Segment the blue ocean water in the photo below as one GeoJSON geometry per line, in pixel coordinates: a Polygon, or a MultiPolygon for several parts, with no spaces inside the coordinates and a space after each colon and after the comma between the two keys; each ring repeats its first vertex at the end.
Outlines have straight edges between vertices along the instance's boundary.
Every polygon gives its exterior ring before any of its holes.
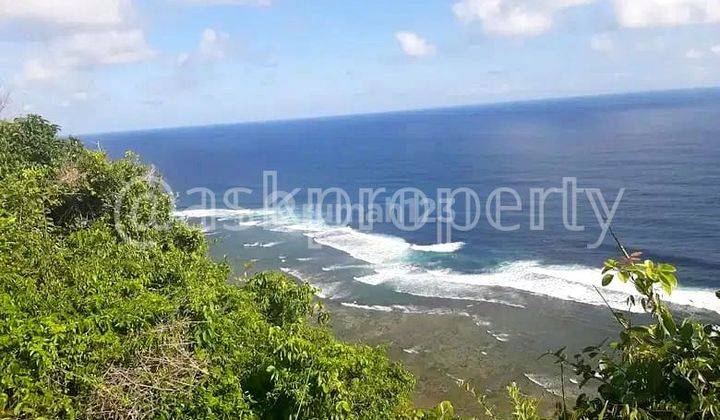
{"type": "MultiPolygon", "coordinates": [[[[217,193],[220,208],[224,191],[234,187],[250,188],[256,193],[239,195],[239,205],[247,211],[205,213],[224,223],[242,219],[243,230],[226,230],[216,234],[215,252],[238,262],[253,258],[261,268],[280,268],[316,282],[328,297],[368,305],[412,304],[412,296],[494,301],[501,295],[505,303],[523,305],[517,293],[601,305],[591,285],[600,282],[596,270],[606,257],[618,255],[615,244],[609,234],[598,248],[588,248],[602,233],[591,204],[584,195],[578,196],[577,221],[584,231],[569,231],[563,224],[562,199],[551,195],[545,204],[544,230],[530,229],[530,189],[560,188],[564,178],[575,177],[579,188],[598,188],[611,206],[620,189],[625,189],[611,226],[628,248],[642,251],[645,256],[678,265],[683,290],[673,299],[680,304],[720,311],[720,303],[711,292],[720,285],[720,90],[693,90],[565,99],[303,120],[165,129],[80,136],[117,157],[129,149],[139,153],[146,162],[156,165],[177,195],[179,210],[199,205],[201,193],[187,194],[191,188],[204,187],[217,193]],[[388,196],[402,187],[414,187],[435,198],[438,188],[469,188],[476,191],[482,202],[479,226],[468,231],[453,231],[450,247],[427,247],[437,242],[436,224],[430,223],[415,231],[403,231],[388,223],[376,224],[370,233],[359,230],[356,219],[346,228],[301,216],[270,221],[261,211],[262,171],[277,171],[279,190],[302,189],[295,201],[303,205],[309,188],[343,188],[356,204],[360,188],[386,188],[388,196]],[[499,186],[515,189],[523,202],[520,210],[503,212],[503,225],[520,224],[516,231],[498,231],[487,222],[485,203],[490,193],[499,186]],[[501,289],[513,290],[515,301],[501,294],[501,289]]],[[[607,291],[612,304],[620,305],[629,291],[619,285],[607,291]]]]}

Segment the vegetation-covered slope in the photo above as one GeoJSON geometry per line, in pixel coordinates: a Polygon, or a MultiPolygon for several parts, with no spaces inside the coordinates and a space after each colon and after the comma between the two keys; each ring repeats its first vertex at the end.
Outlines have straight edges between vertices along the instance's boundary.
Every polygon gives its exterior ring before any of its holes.
{"type": "Polygon", "coordinates": [[[264,273],[245,280],[243,288],[228,284],[229,268],[207,258],[207,244],[201,232],[171,218],[170,200],[147,177],[148,169],[132,156],[112,162],[102,153],[85,149],[78,141],[57,139],[57,128],[34,116],[0,124],[0,417],[183,417],[330,418],[386,418],[422,415],[413,411],[408,401],[414,385],[413,377],[400,366],[388,360],[382,349],[345,344],[336,340],[312,315],[317,315],[311,287],[295,283],[280,273],[264,273]]]}

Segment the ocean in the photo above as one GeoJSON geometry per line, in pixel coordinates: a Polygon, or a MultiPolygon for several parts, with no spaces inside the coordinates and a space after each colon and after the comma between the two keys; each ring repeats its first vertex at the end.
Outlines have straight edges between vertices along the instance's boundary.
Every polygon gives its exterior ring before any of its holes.
{"type": "MultiPolygon", "coordinates": [[[[601,242],[602,203],[581,192],[576,197],[576,227],[568,230],[561,194],[550,194],[543,204],[542,230],[539,226],[538,200],[531,204],[534,189],[558,189],[573,179],[577,188],[601,193],[609,209],[617,201],[611,227],[627,248],[642,251],[646,257],[678,265],[681,288],[668,299],[686,309],[720,312],[720,302],[714,295],[720,270],[720,90],[693,90],[551,100],[314,119],[166,129],[80,136],[117,158],[130,149],[158,168],[177,198],[177,215],[204,225],[213,241],[213,254],[230,260],[240,272],[244,261],[253,261],[255,269],[282,269],[319,287],[321,296],[349,305],[385,310],[426,305],[425,298],[498,303],[520,308],[534,296],[598,306],[604,305],[596,290],[603,259],[618,255],[617,245],[608,233],[601,242]],[[469,189],[480,199],[475,202],[458,193],[454,216],[467,222],[477,214],[479,222],[471,229],[451,229],[450,237],[438,238],[438,222],[413,223],[410,230],[383,217],[370,228],[360,226],[359,213],[340,221],[333,208],[308,213],[307,203],[317,204],[308,190],[342,188],[352,204],[359,204],[363,189],[385,189],[376,201],[382,203],[403,188],[436,200],[439,189],[469,189]],[[278,215],[263,209],[263,171],[274,171],[278,189],[289,192],[299,187],[293,211],[278,215]],[[512,208],[501,212],[500,230],[492,225],[498,203],[512,208]],[[515,190],[516,196],[508,193],[488,203],[494,189],[515,190]]],[[[630,285],[615,284],[602,290],[613,307],[624,308],[630,285]]],[[[332,189],[323,204],[337,202],[332,189]]]]}

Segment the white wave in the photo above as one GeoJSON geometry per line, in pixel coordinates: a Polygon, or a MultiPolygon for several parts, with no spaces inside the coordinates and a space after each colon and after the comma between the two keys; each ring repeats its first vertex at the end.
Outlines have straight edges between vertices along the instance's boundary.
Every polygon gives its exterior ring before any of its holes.
{"type": "MultiPolygon", "coordinates": [[[[539,374],[528,373],[524,373],[524,376],[533,383],[541,388],[545,391],[555,396],[562,397],[561,385],[559,379],[555,377],[539,374]]],[[[570,389],[565,391],[570,392],[570,389]]]]}
{"type": "Polygon", "coordinates": [[[402,351],[408,354],[416,354],[428,352],[428,350],[424,350],[421,345],[417,345],[409,348],[403,348],[402,351]]]}
{"type": "Polygon", "coordinates": [[[509,302],[505,300],[490,298],[478,298],[477,300],[481,302],[484,302],[497,304],[521,309],[525,309],[526,307],[527,306],[517,303],[509,302]]]}
{"type": "MultiPolygon", "coordinates": [[[[301,233],[313,239],[316,243],[341,251],[357,259],[374,265],[376,273],[355,279],[373,285],[388,283],[398,291],[423,296],[469,299],[519,307],[524,305],[482,294],[489,288],[505,288],[565,300],[601,306],[605,303],[594,288],[600,284],[600,271],[594,268],[575,265],[544,265],[536,261],[517,261],[505,264],[492,271],[470,274],[403,264],[409,254],[413,252],[425,252],[444,253],[456,252],[465,245],[461,242],[427,245],[412,244],[398,237],[360,231],[347,227],[330,226],[319,219],[298,217],[291,213],[281,213],[264,209],[190,209],[174,212],[177,217],[193,218],[210,217],[250,219],[246,222],[272,231],[301,233]]],[[[720,312],[720,303],[713,291],[681,288],[665,299],[674,304],[720,312]]],[[[611,285],[600,289],[610,305],[617,309],[627,309],[627,297],[636,293],[632,285],[614,281],[611,285]]],[[[276,242],[243,244],[247,247],[273,247],[283,242],[276,242]]],[[[326,271],[341,269],[339,265],[322,268],[326,271]]],[[[639,313],[643,310],[636,306],[633,310],[639,313]]]]}
{"type": "Polygon", "coordinates": [[[447,243],[443,243],[426,245],[418,245],[414,244],[409,247],[415,251],[429,252],[440,253],[452,253],[457,251],[461,249],[465,244],[464,242],[451,242],[447,243]]]}
{"type": "Polygon", "coordinates": [[[365,305],[354,303],[342,302],[341,305],[344,306],[359,309],[370,310],[374,311],[387,312],[392,312],[394,308],[380,305],[365,305]]]}
{"type": "Polygon", "coordinates": [[[286,267],[281,267],[280,269],[282,272],[302,281],[307,281],[303,273],[300,272],[296,270],[286,267]]]}
{"type": "Polygon", "coordinates": [[[276,246],[283,243],[285,241],[276,241],[274,242],[262,243],[260,246],[264,248],[268,248],[276,246]]]}
{"type": "MultiPolygon", "coordinates": [[[[503,300],[491,299],[481,293],[491,287],[517,290],[538,295],[599,306],[606,305],[595,288],[600,284],[601,276],[600,270],[582,266],[566,266],[544,265],[536,261],[517,261],[505,264],[490,272],[469,274],[456,272],[451,270],[432,270],[410,265],[401,265],[377,267],[374,274],[354,278],[358,281],[373,285],[386,284],[397,291],[422,296],[452,298],[485,301],[521,307],[521,305],[503,300]]],[[[673,292],[672,296],[663,296],[666,300],[677,305],[688,306],[714,311],[720,313],[720,301],[715,296],[713,291],[705,290],[680,289],[673,292]]],[[[636,293],[632,284],[615,281],[607,287],[598,287],[607,301],[613,308],[622,310],[627,309],[627,297],[636,293]]],[[[631,309],[636,312],[643,312],[639,305],[631,309]]]]}
{"type": "Polygon", "coordinates": [[[316,258],[310,257],[300,257],[295,259],[298,261],[304,262],[313,260],[316,258]]]}
{"type": "Polygon", "coordinates": [[[248,216],[257,217],[269,214],[269,210],[257,209],[235,209],[213,208],[191,208],[187,209],[174,211],[173,216],[181,218],[206,218],[204,217],[216,218],[226,220],[237,218],[250,217],[248,216]]]}
{"type": "Polygon", "coordinates": [[[353,269],[369,269],[373,266],[369,265],[347,264],[345,265],[334,265],[325,267],[321,267],[322,270],[327,272],[332,271],[344,270],[353,269]]]}
{"type": "Polygon", "coordinates": [[[466,317],[470,317],[470,314],[464,311],[456,311],[452,309],[444,308],[425,308],[414,306],[392,305],[393,308],[404,313],[411,314],[438,315],[454,315],[466,317]]]}
{"type": "Polygon", "coordinates": [[[490,330],[485,331],[498,341],[502,342],[506,342],[510,340],[510,335],[506,333],[492,331],[490,330]]]}
{"type": "Polygon", "coordinates": [[[419,307],[411,305],[393,305],[389,306],[379,305],[366,305],[358,304],[355,302],[350,303],[346,302],[341,302],[342,306],[350,307],[360,309],[388,312],[397,312],[407,314],[438,315],[453,315],[465,317],[471,317],[471,315],[463,311],[457,311],[447,308],[431,308],[419,307]]]}
{"type": "Polygon", "coordinates": [[[276,241],[274,242],[268,242],[266,243],[258,242],[246,243],[242,245],[245,247],[259,247],[268,248],[276,246],[280,244],[284,243],[284,241],[276,241]]]}
{"type": "Polygon", "coordinates": [[[360,232],[348,227],[342,227],[340,228],[334,228],[313,232],[306,232],[306,235],[310,237],[316,242],[321,245],[327,246],[344,252],[357,259],[374,264],[381,264],[396,260],[403,256],[410,246],[401,238],[390,236],[360,232]]]}
{"type": "Polygon", "coordinates": [[[310,237],[319,244],[339,250],[357,259],[373,264],[385,264],[400,261],[411,251],[443,253],[450,253],[459,250],[465,243],[459,242],[430,245],[417,245],[411,244],[398,237],[374,233],[361,232],[348,227],[335,228],[329,227],[322,229],[316,225],[312,225],[313,230],[305,231],[306,236],[310,237]]]}
{"type": "Polygon", "coordinates": [[[457,242],[422,245],[411,244],[399,237],[361,231],[345,226],[330,225],[320,218],[316,218],[299,216],[291,212],[280,213],[270,209],[187,209],[174,212],[176,217],[187,218],[203,218],[208,217],[215,218],[219,221],[232,221],[233,225],[250,226],[256,226],[270,231],[290,233],[300,233],[311,238],[318,244],[338,250],[360,260],[373,264],[383,264],[400,260],[411,252],[453,253],[464,247],[464,242],[457,242]]]}

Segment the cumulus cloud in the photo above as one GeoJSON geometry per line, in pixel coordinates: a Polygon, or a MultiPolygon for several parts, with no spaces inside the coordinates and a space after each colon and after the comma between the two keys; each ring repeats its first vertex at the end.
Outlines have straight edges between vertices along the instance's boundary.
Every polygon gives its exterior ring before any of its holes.
{"type": "Polygon", "coordinates": [[[230,36],[226,33],[216,31],[208,28],[204,30],[201,36],[201,40],[199,45],[198,52],[202,57],[209,59],[221,59],[226,57],[228,47],[227,43],[230,36]]]}
{"type": "Polygon", "coordinates": [[[411,32],[400,31],[395,34],[396,41],[398,41],[404,53],[409,56],[418,57],[422,57],[432,55],[436,53],[436,47],[425,40],[416,34],[411,32]]]}
{"type": "Polygon", "coordinates": [[[37,57],[31,58],[24,63],[22,72],[19,78],[23,81],[36,81],[53,82],[78,69],[87,68],[103,65],[125,64],[143,61],[151,58],[156,54],[146,42],[143,32],[138,29],[128,29],[124,30],[114,30],[81,32],[55,38],[48,43],[46,50],[37,57]]]}
{"type": "Polygon", "coordinates": [[[558,12],[571,7],[593,2],[595,0],[463,0],[452,5],[452,9],[457,18],[465,23],[479,21],[486,32],[500,35],[519,36],[531,36],[538,35],[550,29],[553,24],[554,15],[558,12]]]}
{"type": "MultiPolygon", "coordinates": [[[[520,36],[531,36],[541,34],[552,28],[556,14],[571,7],[592,3],[597,0],[461,0],[452,5],[452,9],[457,18],[464,22],[480,22],[486,32],[499,35],[520,36]]],[[[608,0],[612,5],[617,20],[620,26],[632,28],[720,23],[720,0],[608,0]]]]}
{"type": "Polygon", "coordinates": [[[614,48],[614,43],[612,37],[608,34],[596,34],[591,37],[590,44],[591,48],[596,51],[603,52],[611,52],[614,48]]]}
{"type": "Polygon", "coordinates": [[[121,0],[0,0],[0,20],[14,20],[33,21],[48,24],[73,25],[117,25],[123,21],[123,12],[127,2],[121,0]]]}
{"type": "Polygon", "coordinates": [[[720,0],[612,0],[619,24],[626,27],[637,28],[661,26],[674,26],[691,24],[714,23],[720,22],[720,0]]]}
{"type": "Polygon", "coordinates": [[[179,55],[177,61],[179,65],[184,65],[193,62],[203,62],[214,61],[226,58],[230,52],[229,35],[226,33],[217,31],[211,28],[205,28],[201,34],[200,40],[196,51],[192,53],[183,53],[179,55]]]}
{"type": "MultiPolygon", "coordinates": [[[[13,80],[21,85],[33,82],[45,82],[65,89],[80,81],[84,76],[80,71],[97,67],[140,62],[151,58],[156,54],[146,41],[143,30],[133,26],[128,20],[131,11],[131,0],[0,0],[0,22],[5,28],[38,35],[30,38],[18,38],[20,48],[23,52],[17,56],[17,71],[13,80]]],[[[84,100],[80,94],[72,100],[84,100]]]]}

